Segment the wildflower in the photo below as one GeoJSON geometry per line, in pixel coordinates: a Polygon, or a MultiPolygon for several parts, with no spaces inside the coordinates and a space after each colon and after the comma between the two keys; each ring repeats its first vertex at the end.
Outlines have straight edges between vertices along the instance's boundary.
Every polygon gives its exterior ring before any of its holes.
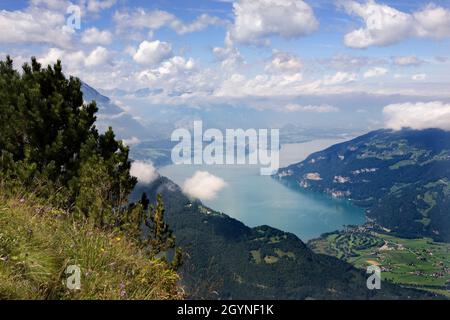
{"type": "Polygon", "coordinates": [[[126,286],[123,282],[121,283],[120,284],[120,294],[119,292],[120,297],[125,297],[126,295],[126,286]]]}

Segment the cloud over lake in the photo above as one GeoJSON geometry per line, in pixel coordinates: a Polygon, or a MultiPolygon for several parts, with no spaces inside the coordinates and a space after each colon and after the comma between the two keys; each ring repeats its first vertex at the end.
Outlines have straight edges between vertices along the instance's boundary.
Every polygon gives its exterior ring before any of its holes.
{"type": "Polygon", "coordinates": [[[141,161],[134,161],[131,166],[130,172],[131,176],[133,176],[137,178],[139,183],[147,184],[150,183],[155,180],[158,176],[158,174],[155,168],[152,163],[145,162],[141,161]]]}
{"type": "Polygon", "coordinates": [[[201,200],[206,200],[215,198],[220,190],[221,190],[228,185],[223,179],[212,174],[206,171],[198,171],[190,178],[186,179],[182,187],[183,191],[189,196],[197,198],[201,200]]]}

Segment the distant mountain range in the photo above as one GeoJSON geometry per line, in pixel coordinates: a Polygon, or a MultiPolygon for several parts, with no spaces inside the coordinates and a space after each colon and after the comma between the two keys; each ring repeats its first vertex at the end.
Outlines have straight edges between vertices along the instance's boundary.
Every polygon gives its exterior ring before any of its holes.
{"type": "Polygon", "coordinates": [[[220,104],[215,103],[201,108],[197,105],[187,104],[176,105],[152,102],[154,96],[160,93],[161,89],[142,88],[132,92],[120,89],[108,90],[96,90],[84,83],[82,89],[85,95],[85,100],[95,100],[104,107],[100,112],[101,118],[104,112],[110,118],[102,119],[102,123],[111,123],[111,115],[125,133],[141,137],[143,141],[164,140],[169,140],[173,130],[180,127],[192,129],[193,121],[202,120],[205,128],[215,128],[222,130],[233,128],[240,128],[244,129],[253,128],[280,128],[280,139],[282,143],[292,143],[308,141],[318,139],[355,136],[366,131],[365,126],[356,125],[351,126],[347,123],[341,126],[342,121],[334,121],[337,116],[335,112],[327,116],[323,115],[329,122],[324,129],[322,125],[315,125],[314,121],[319,117],[313,112],[305,112],[299,117],[291,113],[269,108],[263,108],[237,103],[231,101],[220,104]],[[129,113],[118,115],[124,111],[105,96],[113,97],[128,105],[133,106],[134,114],[138,110],[141,117],[138,122],[136,129],[129,128],[133,133],[128,132],[123,120],[130,117],[129,113]],[[147,129],[141,132],[137,129],[143,126],[147,129]],[[305,126],[306,122],[310,126],[305,126]]]}
{"type": "Polygon", "coordinates": [[[113,127],[115,133],[119,138],[136,144],[142,141],[163,141],[167,142],[170,137],[170,134],[173,128],[164,123],[148,121],[144,124],[133,116],[133,115],[106,96],[87,84],[83,82],[81,88],[84,100],[88,102],[95,100],[99,109],[97,116],[96,126],[101,132],[107,130],[109,126],[113,127]]]}
{"type": "MultiPolygon", "coordinates": [[[[141,109],[144,114],[148,113],[144,120],[135,118],[128,110],[87,84],[82,82],[83,97],[86,102],[96,101],[98,109],[96,125],[100,132],[107,130],[109,126],[113,127],[114,131],[118,138],[124,140],[127,145],[132,146],[130,155],[135,160],[151,161],[156,167],[171,164],[171,150],[177,142],[170,142],[170,136],[174,129],[181,127],[192,130],[193,120],[203,120],[205,128],[213,127],[223,130],[227,128],[249,128],[251,118],[251,127],[272,127],[280,129],[280,143],[296,143],[319,139],[354,136],[361,131],[353,129],[331,128],[326,129],[318,128],[306,128],[290,123],[277,125],[277,119],[273,125],[269,125],[270,120],[276,119],[276,113],[270,115],[262,114],[259,110],[252,108],[239,108],[227,105],[208,108],[204,109],[188,107],[178,107],[162,105],[157,107],[146,105],[134,100],[129,102],[134,106],[141,109]]],[[[110,91],[104,91],[122,100],[130,94],[120,89],[110,91]]],[[[155,91],[145,88],[132,93],[134,97],[147,97],[155,91]]]]}
{"type": "Polygon", "coordinates": [[[433,298],[433,294],[397,286],[384,281],[381,290],[369,290],[366,286],[367,275],[361,270],[356,269],[347,263],[329,256],[316,254],[294,235],[266,226],[250,228],[235,219],[206,207],[199,201],[192,201],[183,194],[178,186],[167,178],[161,177],[149,185],[138,185],[131,196],[132,201],[138,200],[144,191],[154,203],[157,193],[162,195],[166,210],[166,220],[176,236],[177,245],[182,247],[184,254],[184,264],[179,272],[189,298],[233,299],[404,299],[433,298]]]}
{"type": "Polygon", "coordinates": [[[97,116],[96,127],[102,132],[108,129],[109,126],[113,127],[115,134],[121,139],[141,138],[145,135],[147,130],[142,126],[140,122],[135,119],[127,112],[112,101],[107,97],[99,93],[97,90],[82,82],[81,91],[82,89],[84,100],[88,102],[95,100],[99,109],[97,116]]]}
{"type": "Polygon", "coordinates": [[[341,143],[311,155],[303,161],[279,170],[277,177],[289,184],[294,183],[308,189],[327,193],[334,197],[347,198],[359,206],[366,208],[368,218],[373,219],[384,227],[401,236],[408,237],[428,236],[438,241],[450,242],[450,132],[435,129],[419,130],[404,129],[400,131],[382,130],[374,131],[347,142],[341,143]]]}

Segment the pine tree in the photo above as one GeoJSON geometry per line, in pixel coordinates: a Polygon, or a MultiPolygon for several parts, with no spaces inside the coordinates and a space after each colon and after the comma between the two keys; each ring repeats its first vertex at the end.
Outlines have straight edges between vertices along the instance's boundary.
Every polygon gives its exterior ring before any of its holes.
{"type": "Polygon", "coordinates": [[[145,192],[143,193],[142,194],[140,202],[142,206],[144,211],[147,211],[149,207],[150,200],[148,198],[146,193],[145,192]]]}
{"type": "Polygon", "coordinates": [[[11,186],[15,185],[24,186],[35,191],[36,184],[45,185],[45,188],[38,188],[42,196],[49,197],[57,191],[64,193],[65,205],[70,208],[75,203],[75,211],[80,217],[84,217],[102,226],[106,225],[115,226],[120,220],[118,214],[128,214],[122,209],[128,204],[128,196],[136,183],[136,178],[130,176],[129,149],[116,139],[112,128],[100,135],[94,124],[96,119],[95,114],[98,110],[95,102],[84,103],[80,80],[73,77],[66,78],[62,71],[62,65],[59,60],[55,65],[42,68],[35,58],[31,58],[31,64],[24,64],[22,74],[13,69],[13,62],[8,56],[5,61],[0,61],[0,179],[11,186]]]}
{"type": "MultiPolygon", "coordinates": [[[[173,260],[170,264],[172,268],[176,270],[182,263],[182,252],[181,248],[175,246],[175,237],[165,221],[165,207],[161,195],[158,193],[155,205],[150,206],[149,210],[148,217],[145,221],[145,224],[149,231],[147,236],[146,243],[149,247],[151,255],[156,256],[160,256],[165,260],[169,251],[174,250],[173,260]]],[[[144,192],[141,199],[141,204],[149,203],[147,196],[144,192]]]]}
{"type": "Polygon", "coordinates": [[[152,254],[157,255],[170,249],[174,248],[175,243],[175,239],[171,231],[166,223],[164,218],[165,212],[164,204],[162,198],[160,194],[158,194],[156,204],[151,206],[148,218],[145,223],[148,228],[149,232],[148,241],[149,241],[150,249],[152,254]]]}

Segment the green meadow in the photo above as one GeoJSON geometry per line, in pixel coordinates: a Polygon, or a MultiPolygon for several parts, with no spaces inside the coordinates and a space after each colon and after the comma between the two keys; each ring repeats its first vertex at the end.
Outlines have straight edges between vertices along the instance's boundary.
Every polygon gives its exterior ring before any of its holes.
{"type": "Polygon", "coordinates": [[[320,238],[310,241],[309,245],[315,252],[334,256],[347,261],[359,268],[365,269],[370,265],[378,265],[382,271],[382,279],[390,281],[404,286],[418,288],[450,296],[450,244],[436,242],[429,238],[407,239],[394,236],[384,232],[369,230],[365,228],[352,227],[343,231],[326,234],[320,238]]]}

